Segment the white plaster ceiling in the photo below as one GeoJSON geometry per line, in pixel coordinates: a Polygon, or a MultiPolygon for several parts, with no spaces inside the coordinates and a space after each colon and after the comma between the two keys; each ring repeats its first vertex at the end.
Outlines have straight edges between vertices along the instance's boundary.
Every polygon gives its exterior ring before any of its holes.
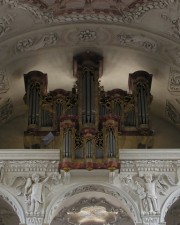
{"type": "Polygon", "coordinates": [[[71,89],[74,82],[72,71],[72,59],[75,54],[84,51],[95,51],[102,55],[104,59],[104,72],[100,82],[106,90],[114,88],[128,89],[128,75],[138,70],[144,70],[153,74],[152,89],[153,100],[152,107],[152,112],[160,116],[165,118],[178,127],[180,123],[180,0],[62,0],[0,0],[0,115],[0,122],[1,124],[12,118],[25,113],[26,109],[23,101],[23,97],[25,93],[23,75],[28,72],[34,70],[38,70],[48,74],[49,91],[58,88],[71,89]]]}

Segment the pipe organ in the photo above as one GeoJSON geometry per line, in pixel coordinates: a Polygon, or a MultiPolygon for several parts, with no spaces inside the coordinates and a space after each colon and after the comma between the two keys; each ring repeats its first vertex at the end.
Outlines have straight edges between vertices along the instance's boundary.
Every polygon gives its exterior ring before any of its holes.
{"type": "Polygon", "coordinates": [[[119,89],[115,89],[107,91],[99,84],[103,69],[103,57],[91,51],[76,55],[73,59],[73,73],[77,80],[71,91],[67,91],[63,89],[57,89],[53,91],[47,92],[47,75],[39,71],[32,71],[24,75],[25,87],[26,94],[24,98],[28,108],[28,116],[27,129],[24,133],[24,142],[25,148],[60,148],[60,169],[67,171],[71,169],[80,169],[85,168],[89,170],[101,168],[113,170],[119,167],[119,149],[124,148],[152,148],[153,133],[150,126],[150,106],[152,98],[150,91],[151,87],[152,75],[144,71],[137,71],[129,75],[129,92],[119,89]]]}

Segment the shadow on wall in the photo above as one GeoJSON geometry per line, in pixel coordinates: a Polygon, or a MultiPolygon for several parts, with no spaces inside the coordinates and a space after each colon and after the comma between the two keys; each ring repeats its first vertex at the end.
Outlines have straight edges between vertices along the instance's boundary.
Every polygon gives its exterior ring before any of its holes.
{"type": "Polygon", "coordinates": [[[21,116],[15,118],[0,126],[0,149],[23,149],[24,147],[23,139],[25,127],[26,127],[26,117],[25,115],[21,115],[21,116]]]}
{"type": "Polygon", "coordinates": [[[152,127],[155,132],[154,143],[154,147],[152,148],[162,148],[166,149],[171,148],[180,148],[180,140],[179,138],[180,134],[180,130],[174,126],[169,122],[168,122],[163,119],[156,116],[153,116],[152,119],[152,127]]]}
{"type": "MultiPolygon", "coordinates": [[[[24,149],[23,139],[24,131],[26,128],[26,116],[24,115],[20,115],[22,116],[17,117],[12,120],[7,122],[7,123],[0,126],[0,149],[24,149]]],[[[179,137],[180,135],[180,131],[171,124],[164,120],[155,116],[153,116],[152,121],[152,127],[155,132],[154,144],[153,148],[166,148],[164,149],[171,148],[179,148],[180,146],[180,141],[179,137]]]]}

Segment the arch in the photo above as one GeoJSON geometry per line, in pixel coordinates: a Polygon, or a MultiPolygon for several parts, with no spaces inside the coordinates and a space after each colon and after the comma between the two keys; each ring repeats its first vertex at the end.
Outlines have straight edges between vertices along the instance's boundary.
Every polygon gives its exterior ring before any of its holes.
{"type": "Polygon", "coordinates": [[[169,196],[164,203],[161,210],[160,218],[160,222],[162,223],[166,222],[164,220],[167,213],[167,212],[172,205],[180,196],[180,189],[179,189],[175,191],[169,195],[169,196]]]}
{"type": "Polygon", "coordinates": [[[87,192],[94,192],[108,195],[114,197],[120,201],[130,213],[131,214],[129,216],[133,219],[134,223],[140,223],[142,222],[139,214],[139,210],[137,206],[134,202],[133,200],[127,193],[120,189],[111,185],[95,183],[91,184],[85,183],[87,184],[82,183],[84,184],[73,185],[75,186],[66,189],[66,191],[59,195],[57,194],[50,203],[47,208],[44,222],[49,224],[51,223],[53,219],[59,211],[59,209],[63,203],[71,197],[76,196],[74,195],[81,194],[87,192]]]}
{"type": "Polygon", "coordinates": [[[0,186],[0,198],[1,198],[5,201],[12,207],[14,211],[17,215],[19,217],[20,223],[25,223],[25,215],[24,211],[22,207],[15,197],[8,191],[3,188],[5,187],[0,186]]]}

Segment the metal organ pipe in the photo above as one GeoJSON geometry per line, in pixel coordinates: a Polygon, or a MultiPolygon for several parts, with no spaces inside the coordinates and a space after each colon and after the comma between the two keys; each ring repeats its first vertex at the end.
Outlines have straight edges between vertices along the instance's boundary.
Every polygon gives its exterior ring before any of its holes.
{"type": "Polygon", "coordinates": [[[142,85],[140,91],[141,89],[141,100],[142,114],[142,121],[144,125],[146,123],[145,116],[145,103],[144,96],[145,98],[144,93],[142,85]]]}
{"type": "Polygon", "coordinates": [[[37,89],[35,85],[36,84],[32,84],[31,88],[30,89],[30,107],[29,111],[30,115],[30,124],[36,124],[38,122],[36,117],[37,117],[39,105],[39,101],[38,101],[39,99],[37,98],[39,98],[37,89]]]}
{"type": "Polygon", "coordinates": [[[107,138],[108,142],[108,146],[107,144],[108,148],[108,155],[109,157],[113,157],[114,155],[114,151],[116,146],[115,145],[115,139],[112,129],[111,129],[109,130],[108,131],[108,137],[107,138]]]}
{"type": "Polygon", "coordinates": [[[146,91],[143,87],[144,97],[144,111],[145,115],[144,113],[145,120],[145,124],[147,124],[148,123],[147,118],[147,98],[146,91]]]}
{"type": "Polygon", "coordinates": [[[67,130],[64,132],[63,145],[63,157],[70,157],[71,155],[72,142],[71,137],[71,130],[67,129],[69,130],[67,130]]]}
{"type": "Polygon", "coordinates": [[[37,88],[36,89],[36,115],[35,113],[36,120],[37,125],[39,122],[39,94],[37,88]]]}
{"type": "Polygon", "coordinates": [[[138,92],[138,120],[141,125],[142,121],[141,118],[142,120],[141,113],[142,115],[141,108],[141,102],[140,89],[138,92]]]}
{"type": "Polygon", "coordinates": [[[72,156],[71,155],[72,142],[71,135],[71,130],[68,130],[68,157],[72,156]]]}
{"type": "Polygon", "coordinates": [[[34,85],[33,90],[33,124],[37,123],[36,122],[36,89],[34,85]]]}
{"type": "Polygon", "coordinates": [[[67,133],[65,130],[64,135],[63,143],[64,141],[63,148],[63,157],[66,157],[67,145],[67,133]]]}
{"type": "Polygon", "coordinates": [[[32,124],[32,99],[33,95],[32,97],[32,91],[30,87],[29,101],[29,116],[28,114],[29,120],[29,124],[32,124]]]}
{"type": "Polygon", "coordinates": [[[146,92],[145,90],[141,85],[138,92],[138,107],[139,123],[142,124],[147,124],[148,120],[147,122],[147,101],[146,92]]]}
{"type": "Polygon", "coordinates": [[[90,139],[88,142],[87,140],[86,147],[86,158],[91,158],[92,156],[92,144],[90,139]]]}
{"type": "Polygon", "coordinates": [[[32,95],[31,102],[32,106],[31,104],[32,107],[31,108],[31,124],[34,124],[34,88],[32,85],[31,95],[32,95]]]}
{"type": "Polygon", "coordinates": [[[86,123],[86,115],[85,117],[86,113],[86,109],[87,111],[86,106],[86,100],[87,96],[85,95],[87,95],[86,90],[85,86],[86,88],[86,78],[84,77],[86,77],[84,73],[83,77],[82,88],[83,91],[82,96],[83,100],[82,111],[83,115],[82,113],[82,122],[83,124],[86,123]]]}
{"type": "Polygon", "coordinates": [[[60,103],[59,102],[56,106],[56,110],[57,116],[60,116],[62,112],[62,107],[60,103]]]}
{"type": "Polygon", "coordinates": [[[65,155],[67,158],[68,154],[68,146],[69,148],[68,143],[68,131],[66,131],[65,138],[65,144],[66,142],[65,147],[66,145],[65,150],[65,155]]]}
{"type": "Polygon", "coordinates": [[[87,70],[86,79],[86,123],[90,123],[91,111],[90,113],[91,109],[91,92],[90,88],[91,88],[90,76],[90,72],[88,71],[87,70]]]}
{"type": "Polygon", "coordinates": [[[85,123],[94,123],[94,108],[95,102],[94,97],[95,99],[94,90],[94,78],[90,71],[88,69],[84,74],[83,79],[83,83],[82,81],[83,87],[83,95],[82,93],[83,101],[83,105],[82,110],[83,108],[83,113],[82,118],[83,116],[82,122],[85,123]]]}

